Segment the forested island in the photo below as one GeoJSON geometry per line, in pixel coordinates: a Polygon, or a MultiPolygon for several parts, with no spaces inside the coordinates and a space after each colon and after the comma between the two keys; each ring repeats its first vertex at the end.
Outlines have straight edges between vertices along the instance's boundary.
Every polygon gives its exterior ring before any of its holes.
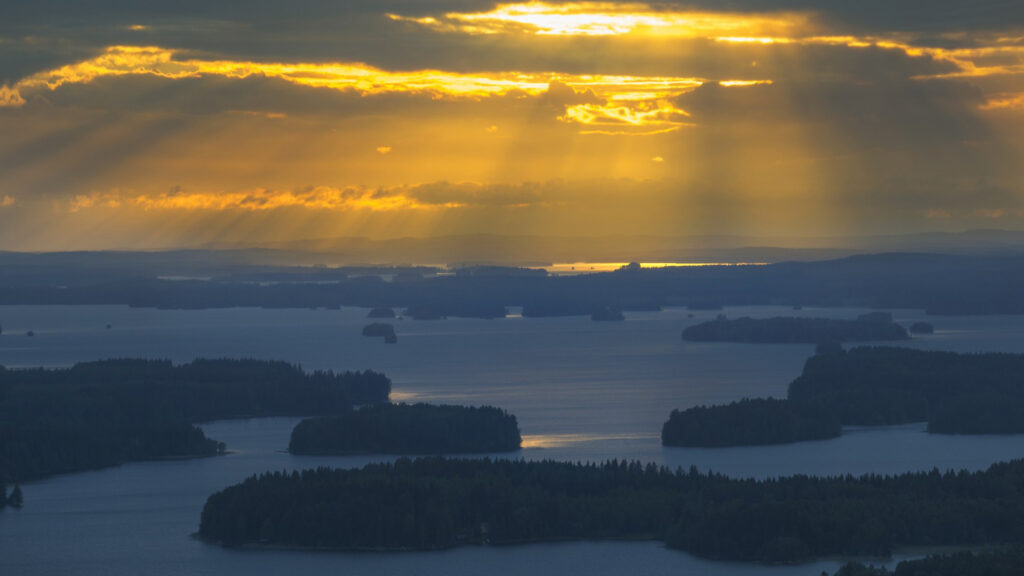
{"type": "Polygon", "coordinates": [[[892,341],[910,339],[906,329],[892,321],[891,315],[884,313],[869,313],[852,320],[813,318],[781,317],[758,319],[746,317],[731,320],[723,318],[690,326],[683,330],[681,338],[685,341],[757,343],[802,343],[892,341]]]}
{"type": "Polygon", "coordinates": [[[910,326],[909,331],[913,334],[934,334],[934,326],[928,322],[920,321],[914,323],[910,326]]]}
{"type": "Polygon", "coordinates": [[[202,511],[199,534],[203,540],[230,546],[253,545],[364,550],[440,549],[469,544],[509,544],[542,541],[615,538],[663,540],[667,545],[705,557],[737,561],[790,562],[830,555],[888,556],[896,547],[981,545],[1024,542],[1024,460],[997,464],[982,472],[922,472],[891,476],[787,477],[765,480],[742,479],[622,461],[582,464],[547,461],[430,458],[367,465],[361,469],[325,469],[263,473],[211,495],[202,511]]]}
{"type": "Polygon", "coordinates": [[[834,413],[844,425],[885,425],[929,421],[929,432],[952,433],[1024,433],[1024,371],[1024,354],[985,353],[967,354],[888,347],[863,347],[836,354],[819,354],[808,359],[801,375],[789,385],[788,399],[808,410],[824,410],[834,413]]]}
{"type": "MultiPolygon", "coordinates": [[[[891,571],[881,567],[875,567],[859,563],[848,563],[836,572],[835,576],[1019,576],[1024,566],[1024,547],[1015,546],[1007,548],[982,551],[978,552],[964,551],[949,554],[933,555],[921,559],[902,561],[891,571]]],[[[823,572],[822,576],[828,575],[823,572]]]]}
{"type": "Polygon", "coordinates": [[[661,431],[662,444],[668,446],[709,447],[779,444],[838,437],[841,433],[841,424],[834,415],[826,411],[812,411],[800,410],[787,400],[769,399],[747,399],[720,406],[700,406],[681,411],[673,410],[661,431]]]}
{"type": "Polygon", "coordinates": [[[305,419],[294,428],[288,450],[294,454],[313,455],[378,453],[383,454],[421,454],[501,452],[518,450],[522,444],[516,417],[498,408],[419,404],[378,404],[343,413],[335,416],[305,419]]]}
{"type": "Polygon", "coordinates": [[[771,444],[828,438],[840,435],[835,425],[887,425],[928,422],[928,432],[954,434],[1001,434],[1024,433],[1024,381],[1018,377],[1024,372],[1024,354],[963,354],[890,347],[860,347],[848,351],[829,349],[808,359],[801,375],[790,383],[786,400],[746,400],[721,406],[701,407],[672,412],[662,431],[662,443],[668,446],[722,446],[771,444]]]}
{"type": "Polygon", "coordinates": [[[397,343],[397,335],[393,325],[388,323],[372,323],[363,327],[361,334],[366,337],[382,337],[386,343],[392,344],[397,343]]]}
{"type": "Polygon", "coordinates": [[[214,455],[224,450],[224,445],[207,437],[195,422],[243,416],[289,416],[336,413],[349,410],[353,405],[388,401],[391,383],[385,375],[369,371],[336,373],[329,371],[304,372],[297,366],[282,362],[251,360],[200,360],[176,366],[165,360],[118,359],[77,364],[70,369],[0,369],[0,480],[23,481],[58,474],[108,466],[130,461],[214,455]]]}

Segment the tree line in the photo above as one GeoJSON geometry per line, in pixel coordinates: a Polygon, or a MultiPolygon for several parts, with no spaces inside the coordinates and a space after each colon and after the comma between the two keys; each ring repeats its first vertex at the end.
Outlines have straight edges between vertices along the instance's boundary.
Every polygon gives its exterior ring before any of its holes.
{"type": "Polygon", "coordinates": [[[925,472],[886,476],[875,475],[826,477],[796,476],[764,480],[734,479],[711,473],[677,470],[637,462],[611,461],[603,464],[431,457],[368,465],[356,470],[326,469],[259,474],[210,496],[201,514],[199,534],[204,540],[231,546],[247,544],[363,550],[431,549],[483,543],[516,543],[550,540],[618,538],[661,539],[668,545],[704,557],[743,561],[788,562],[830,555],[888,555],[895,547],[975,545],[1024,541],[1024,460],[997,464],[982,472],[925,472]]]}
{"type": "Polygon", "coordinates": [[[662,444],[673,446],[724,446],[770,444],[829,438],[840,435],[842,425],[886,425],[927,422],[930,433],[967,434],[1007,434],[1024,432],[1024,381],[1018,377],[1024,372],[1024,355],[996,353],[962,354],[889,347],[861,347],[845,351],[840,348],[826,350],[808,359],[801,375],[790,383],[786,400],[746,399],[726,405],[674,410],[662,430],[662,444]]]}
{"type": "Polygon", "coordinates": [[[414,405],[402,404],[377,404],[331,416],[303,420],[292,431],[289,447],[289,452],[308,455],[368,453],[391,454],[485,453],[518,450],[522,441],[515,416],[495,407],[470,407],[419,403],[414,405]]]}
{"type": "MultiPolygon", "coordinates": [[[[931,555],[921,559],[902,561],[891,571],[884,568],[858,563],[848,563],[836,572],[835,576],[1019,576],[1024,566],[1024,548],[1017,546],[1007,548],[977,552],[965,551],[948,554],[931,555]]],[[[822,576],[828,576],[823,571],[822,576]]]]}
{"type": "Polygon", "coordinates": [[[52,475],[114,465],[127,461],[216,454],[224,450],[224,445],[207,437],[194,423],[228,417],[329,414],[351,409],[352,405],[387,401],[390,391],[390,379],[372,371],[335,373],[331,371],[303,372],[299,367],[283,362],[248,360],[200,360],[176,366],[165,360],[118,359],[78,364],[69,369],[0,369],[0,480],[23,481],[52,475]]]}
{"type": "Polygon", "coordinates": [[[786,400],[768,398],[764,399],[745,399],[725,405],[693,407],[684,411],[673,410],[661,431],[662,444],[668,446],[690,446],[713,447],[778,444],[838,437],[841,433],[841,424],[835,416],[825,411],[802,411],[786,400]]]}
{"type": "Polygon", "coordinates": [[[988,353],[964,354],[889,347],[863,347],[840,353],[816,355],[807,360],[801,375],[789,385],[788,398],[805,409],[827,410],[837,415],[843,425],[884,425],[928,421],[930,431],[949,433],[991,433],[1024,432],[1024,381],[1018,376],[1024,372],[1024,354],[988,353]]]}

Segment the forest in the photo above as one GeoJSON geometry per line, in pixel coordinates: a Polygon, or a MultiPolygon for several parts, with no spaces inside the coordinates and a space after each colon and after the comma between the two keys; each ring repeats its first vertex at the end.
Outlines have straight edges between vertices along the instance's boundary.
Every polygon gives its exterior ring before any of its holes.
{"type": "Polygon", "coordinates": [[[816,318],[778,317],[763,319],[745,317],[731,320],[722,318],[690,326],[683,330],[681,338],[685,341],[753,343],[802,343],[892,341],[909,339],[908,330],[893,322],[889,314],[879,317],[866,313],[855,320],[816,318]]]}
{"type": "Polygon", "coordinates": [[[862,347],[839,353],[815,355],[807,360],[801,375],[790,384],[787,397],[803,409],[831,411],[846,425],[884,425],[929,421],[931,432],[976,433],[999,433],[1024,432],[1024,381],[1018,376],[1024,372],[1024,354],[985,353],[967,354],[888,347],[862,347]]]}
{"type": "Polygon", "coordinates": [[[199,535],[203,540],[228,546],[255,545],[362,550],[438,549],[471,544],[508,544],[555,540],[604,539],[653,539],[703,557],[737,561],[790,562],[831,555],[888,556],[895,547],[980,545],[1024,542],[1024,460],[995,464],[983,472],[924,472],[887,476],[876,475],[824,477],[794,476],[764,480],[735,479],[715,474],[614,460],[603,464],[429,457],[368,465],[360,469],[322,469],[258,474],[210,496],[201,513],[199,535]]]}
{"type": "Polygon", "coordinates": [[[376,404],[333,416],[304,419],[293,429],[288,450],[294,454],[313,455],[370,453],[389,454],[480,453],[513,451],[520,449],[521,439],[516,417],[500,409],[488,406],[477,407],[419,404],[376,404]]]}
{"type": "Polygon", "coordinates": [[[841,433],[840,421],[827,411],[802,411],[786,400],[769,399],[745,399],[725,405],[715,406],[698,406],[683,411],[673,410],[661,431],[662,444],[666,446],[714,447],[779,444],[838,437],[841,433]]]}
{"type": "Polygon", "coordinates": [[[330,414],[348,410],[355,404],[386,402],[390,393],[390,379],[372,371],[335,373],[330,371],[303,372],[298,366],[282,362],[250,360],[199,360],[176,366],[165,360],[118,359],[77,364],[69,369],[0,369],[0,480],[19,482],[57,474],[109,466],[129,461],[213,455],[223,451],[224,445],[207,437],[194,423],[231,417],[330,414]]]}
{"type": "MultiPolygon", "coordinates": [[[[836,572],[835,576],[1019,576],[1024,566],[1024,548],[1017,546],[976,552],[964,551],[949,554],[933,555],[921,559],[902,561],[891,571],[884,568],[858,563],[848,563],[836,572]]],[[[822,576],[828,575],[823,572],[822,576]]]]}
{"type": "Polygon", "coordinates": [[[887,425],[927,422],[929,433],[962,434],[1005,434],[1024,433],[1024,382],[1018,376],[1024,372],[1024,355],[994,353],[962,354],[889,347],[860,347],[845,351],[840,348],[817,354],[808,359],[801,375],[790,384],[786,400],[745,400],[725,405],[674,410],[663,426],[662,441],[665,446],[725,446],[775,444],[834,437],[840,435],[842,425],[887,425]]]}

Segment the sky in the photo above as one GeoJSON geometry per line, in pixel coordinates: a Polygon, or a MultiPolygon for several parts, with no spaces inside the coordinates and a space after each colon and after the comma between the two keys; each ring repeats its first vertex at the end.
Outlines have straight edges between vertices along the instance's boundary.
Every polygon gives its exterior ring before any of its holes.
{"type": "Polygon", "coordinates": [[[0,4],[0,250],[150,249],[356,236],[376,239],[471,234],[578,236],[610,235],[799,237],[846,236],[992,228],[1024,229],[1024,1],[695,0],[688,2],[489,2],[477,0],[153,1],[10,0],[0,4]]]}

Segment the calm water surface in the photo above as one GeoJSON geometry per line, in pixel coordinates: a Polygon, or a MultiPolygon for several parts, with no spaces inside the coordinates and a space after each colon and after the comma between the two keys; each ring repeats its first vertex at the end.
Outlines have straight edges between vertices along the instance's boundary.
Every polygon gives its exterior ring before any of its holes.
{"type": "MultiPolygon", "coordinates": [[[[657,435],[670,409],[730,401],[747,396],[784,396],[788,382],[798,375],[812,346],[681,343],[681,328],[718,314],[671,309],[658,313],[630,313],[624,323],[592,323],[588,318],[416,321],[395,321],[400,343],[392,347],[358,335],[367,318],[365,309],[160,311],[119,307],[47,307],[0,307],[0,364],[8,366],[67,366],[79,361],[116,357],[169,358],[180,363],[198,357],[248,357],[284,359],[311,369],[377,369],[392,376],[396,400],[498,405],[518,415],[526,448],[517,455],[528,459],[593,460],[624,458],[758,477],[797,473],[827,474],[985,467],[994,462],[1024,455],[1024,436],[955,437],[924,434],[922,425],[847,430],[841,439],[762,448],[698,449],[662,448],[657,435]]],[[[225,550],[189,539],[207,495],[259,471],[320,466],[359,466],[384,457],[296,457],[283,452],[296,419],[274,418],[206,423],[207,434],[228,444],[233,453],[224,457],[179,462],[143,463],[53,478],[25,486],[26,508],[0,513],[0,574],[277,574],[287,571],[303,574],[745,574],[814,575],[839,566],[834,560],[793,567],[766,567],[704,561],[653,543],[583,543],[459,549],[445,552],[393,554],[348,554],[225,550]]],[[[904,344],[930,350],[1024,352],[1024,317],[930,318],[938,332],[904,344]]],[[[729,317],[787,315],[853,317],[863,309],[727,308],[729,317]]],[[[895,311],[896,321],[907,323],[926,318],[918,311],[895,311]]]]}

